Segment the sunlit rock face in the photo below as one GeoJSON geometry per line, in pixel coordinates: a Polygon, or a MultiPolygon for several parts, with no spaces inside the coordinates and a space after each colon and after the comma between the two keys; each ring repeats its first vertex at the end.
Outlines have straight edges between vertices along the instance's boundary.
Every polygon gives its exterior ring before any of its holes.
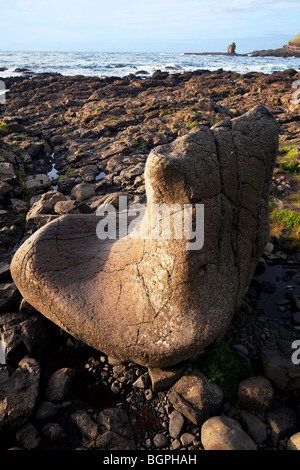
{"type": "Polygon", "coordinates": [[[134,230],[117,239],[99,240],[99,223],[108,215],[65,215],[51,222],[32,235],[19,249],[14,257],[11,268],[13,278],[24,298],[44,315],[79,340],[109,355],[124,361],[132,361],[147,366],[164,367],[176,364],[193,356],[221,339],[226,332],[248,286],[261,253],[268,240],[268,205],[269,189],[278,147],[278,130],[275,120],[263,106],[257,106],[239,118],[222,121],[212,128],[201,127],[169,144],[155,148],[148,157],[145,169],[147,208],[141,221],[134,230]],[[193,217],[194,240],[188,230],[178,237],[178,214],[185,215],[188,207],[193,217]],[[149,232],[149,218],[157,207],[162,209],[155,225],[155,236],[149,232]],[[171,229],[167,238],[165,220],[170,222],[171,229]]]}

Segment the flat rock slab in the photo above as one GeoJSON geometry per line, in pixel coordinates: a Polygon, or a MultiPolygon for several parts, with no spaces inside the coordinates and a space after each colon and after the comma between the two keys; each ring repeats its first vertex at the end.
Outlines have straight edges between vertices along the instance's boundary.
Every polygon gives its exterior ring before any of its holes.
{"type": "Polygon", "coordinates": [[[115,358],[148,366],[163,368],[177,364],[193,356],[224,336],[249,284],[260,256],[269,238],[268,215],[269,189],[278,149],[278,130],[275,120],[263,106],[257,106],[237,119],[222,121],[212,128],[201,127],[167,145],[158,146],[149,154],[145,169],[145,184],[147,196],[147,210],[137,227],[126,236],[99,240],[97,233],[107,220],[104,216],[69,214],[51,222],[32,235],[16,253],[11,266],[12,277],[25,299],[48,318],[77,339],[115,358]],[[197,236],[204,237],[204,244],[195,245],[191,235],[175,236],[179,216],[183,215],[187,205],[193,205],[193,223],[197,225],[197,236]],[[153,219],[157,205],[162,211],[154,226],[156,233],[149,236],[149,217],[153,219]],[[204,222],[198,218],[196,204],[204,208],[204,222]],[[170,221],[171,236],[166,236],[165,221],[170,221]]]}

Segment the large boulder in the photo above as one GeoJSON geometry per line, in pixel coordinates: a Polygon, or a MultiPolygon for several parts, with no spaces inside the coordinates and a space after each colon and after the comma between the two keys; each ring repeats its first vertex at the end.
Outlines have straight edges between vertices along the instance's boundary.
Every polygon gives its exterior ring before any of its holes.
{"type": "MultiPolygon", "coordinates": [[[[67,215],[51,222],[36,232],[19,249],[12,260],[11,270],[14,281],[25,299],[48,318],[79,340],[122,361],[131,361],[147,366],[163,368],[183,361],[222,339],[248,287],[258,261],[269,236],[268,211],[269,189],[278,148],[278,130],[275,120],[265,107],[257,106],[237,119],[222,121],[212,128],[201,127],[169,144],[154,148],[148,157],[145,170],[145,184],[147,195],[147,209],[138,225],[114,239],[114,206],[108,208],[109,215],[67,215]],[[179,229],[184,215],[188,221],[192,213],[192,224],[187,222],[185,231],[179,229]],[[161,211],[153,226],[147,222],[155,220],[158,207],[161,211]],[[104,234],[104,226],[111,228],[105,240],[104,234]],[[196,239],[192,240],[192,228],[196,226],[196,239]]],[[[123,210],[118,214],[119,228],[127,213],[123,210]]]]}

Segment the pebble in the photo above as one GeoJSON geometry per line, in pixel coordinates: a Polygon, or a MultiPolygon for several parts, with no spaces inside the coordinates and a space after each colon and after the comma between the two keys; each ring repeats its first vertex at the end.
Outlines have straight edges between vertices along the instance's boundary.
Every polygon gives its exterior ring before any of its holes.
{"type": "Polygon", "coordinates": [[[47,423],[42,429],[43,434],[48,438],[51,442],[56,441],[61,438],[64,434],[64,432],[61,426],[57,423],[47,423]]]}
{"type": "Polygon", "coordinates": [[[22,447],[27,450],[32,450],[36,448],[37,448],[41,441],[38,430],[29,422],[28,422],[22,426],[16,434],[16,440],[18,444],[22,447]]]}
{"type": "Polygon", "coordinates": [[[169,421],[169,433],[171,437],[177,439],[181,434],[185,421],[183,416],[179,411],[175,410],[170,414],[169,421]]]}
{"type": "Polygon", "coordinates": [[[167,447],[168,443],[168,439],[164,434],[160,433],[159,433],[154,436],[153,443],[154,444],[156,448],[163,448],[167,447]]]}
{"type": "Polygon", "coordinates": [[[193,442],[196,438],[193,434],[189,433],[185,432],[187,433],[182,434],[180,438],[180,443],[181,441],[182,446],[186,447],[192,444],[193,442]]]}

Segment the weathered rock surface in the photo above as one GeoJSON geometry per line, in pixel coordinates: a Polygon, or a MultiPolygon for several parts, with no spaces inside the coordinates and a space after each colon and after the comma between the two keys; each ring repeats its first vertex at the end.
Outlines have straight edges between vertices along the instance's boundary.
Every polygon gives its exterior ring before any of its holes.
{"type": "Polygon", "coordinates": [[[215,384],[209,383],[206,377],[199,371],[196,369],[189,374],[184,375],[168,392],[168,398],[174,408],[196,425],[201,425],[204,421],[218,412],[220,408],[224,398],[222,390],[215,384]]]}
{"type": "Polygon", "coordinates": [[[62,368],[53,373],[49,378],[46,386],[45,395],[45,400],[54,401],[60,401],[64,399],[68,393],[70,389],[75,373],[74,369],[68,368],[62,368]]]}
{"type": "Polygon", "coordinates": [[[135,234],[140,229],[139,238],[126,237],[118,240],[99,240],[96,234],[97,217],[86,215],[67,215],[44,226],[20,247],[13,260],[11,268],[13,278],[24,298],[39,311],[73,336],[99,350],[118,358],[156,367],[165,367],[183,361],[222,337],[225,333],[252,277],[255,267],[268,238],[268,194],[278,146],[278,130],[274,119],[264,107],[258,106],[237,119],[223,121],[211,129],[203,127],[167,145],[157,148],[151,152],[146,163],[145,181],[148,200],[147,211],[135,234]],[[159,232],[157,239],[145,239],[147,231],[147,216],[156,204],[179,205],[182,211],[184,204],[205,204],[204,249],[186,250],[186,239],[165,239],[163,231],[159,232]]]}
{"type": "Polygon", "coordinates": [[[274,395],[273,388],[269,380],[262,376],[257,376],[246,379],[239,384],[238,392],[238,396],[240,403],[241,408],[248,410],[257,411],[264,411],[270,408],[273,401],[274,395]]]}
{"type": "Polygon", "coordinates": [[[0,430],[10,430],[25,423],[31,415],[34,408],[39,390],[40,368],[36,360],[29,358],[23,358],[18,367],[11,375],[5,366],[0,367],[0,430]]]}

